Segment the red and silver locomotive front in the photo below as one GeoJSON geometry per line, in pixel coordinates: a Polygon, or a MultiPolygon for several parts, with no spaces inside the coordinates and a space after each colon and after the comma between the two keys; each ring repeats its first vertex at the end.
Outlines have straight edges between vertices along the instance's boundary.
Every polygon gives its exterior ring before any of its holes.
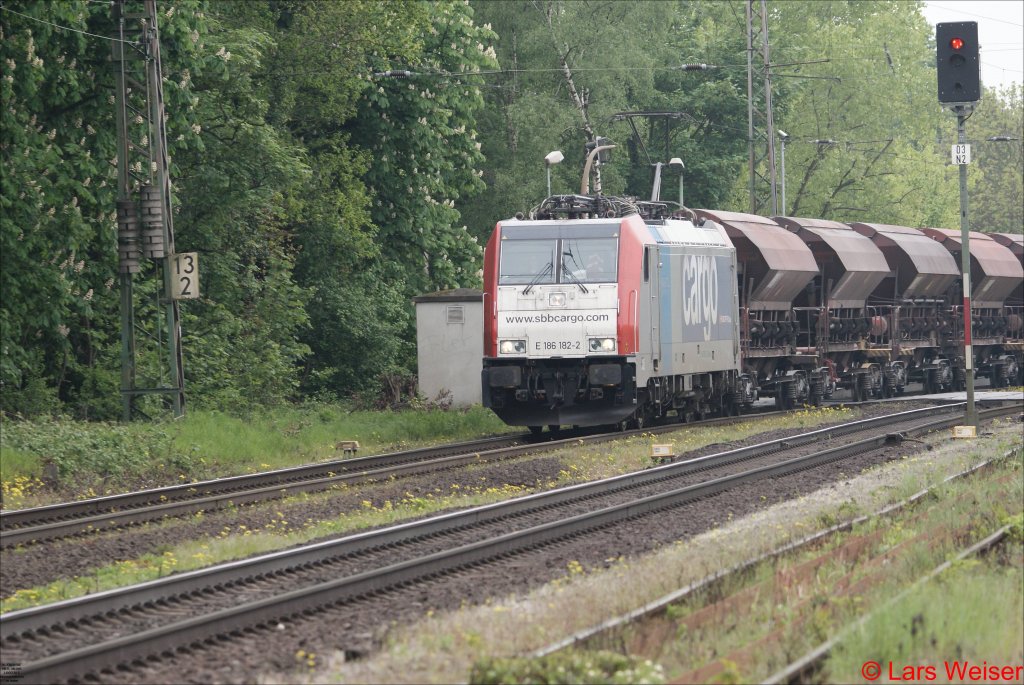
{"type": "Polygon", "coordinates": [[[625,356],[632,351],[620,347],[620,255],[624,220],[610,219],[511,221],[499,223],[488,244],[485,259],[485,354],[483,374],[483,402],[509,424],[533,426],[608,423],[619,421],[634,411],[633,373],[625,356]]]}

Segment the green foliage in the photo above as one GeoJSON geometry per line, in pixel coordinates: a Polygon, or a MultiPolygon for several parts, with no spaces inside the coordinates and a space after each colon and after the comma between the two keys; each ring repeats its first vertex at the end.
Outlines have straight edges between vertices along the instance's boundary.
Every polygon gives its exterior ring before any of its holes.
{"type": "MultiPolygon", "coordinates": [[[[122,483],[144,472],[146,466],[158,459],[166,460],[171,457],[171,434],[159,429],[112,425],[103,422],[87,423],[63,420],[20,421],[6,420],[0,425],[4,448],[25,454],[35,455],[43,466],[44,473],[84,488],[97,477],[111,483],[122,483]]],[[[4,480],[10,479],[13,474],[5,473],[4,480]]]]}
{"type": "MultiPolygon", "coordinates": [[[[799,65],[785,72],[791,77],[776,79],[792,83],[787,96],[777,99],[776,125],[791,136],[786,148],[787,214],[847,221],[871,221],[910,226],[955,226],[957,219],[957,176],[955,168],[946,166],[949,148],[935,145],[936,133],[948,118],[936,101],[932,31],[915,4],[876,0],[852,3],[799,2],[775,4],[768,21],[787,30],[772,33],[772,61],[781,63],[827,61],[816,64],[799,65]],[[833,140],[836,144],[816,144],[814,140],[833,140]]],[[[744,186],[734,198],[743,197],[744,186]]]]}
{"type": "Polygon", "coordinates": [[[1011,542],[1018,544],[1024,543],[1024,513],[1020,513],[1016,515],[1005,517],[1003,524],[1009,526],[1008,535],[1011,542]]]}
{"type": "Polygon", "coordinates": [[[590,652],[569,651],[556,653],[542,658],[486,658],[474,663],[468,681],[475,685],[490,685],[524,683],[545,685],[585,683],[594,684],[645,683],[663,683],[665,680],[660,666],[650,661],[606,651],[590,652]]]}
{"type": "Polygon", "coordinates": [[[373,76],[358,103],[359,111],[350,124],[353,140],[362,141],[373,161],[364,177],[370,194],[375,198],[370,208],[383,258],[396,275],[401,274],[406,295],[475,284],[482,250],[461,220],[455,203],[478,193],[484,188],[477,169],[484,160],[477,137],[475,115],[484,107],[479,78],[461,74],[493,69],[498,65],[489,46],[495,34],[473,23],[473,10],[466,4],[450,2],[412,4],[421,14],[421,46],[403,55],[383,54],[374,55],[369,64],[374,73],[406,69],[416,74],[408,78],[373,76]]]}
{"type": "Polygon", "coordinates": [[[100,495],[109,490],[122,490],[293,466],[318,460],[342,458],[333,447],[340,440],[359,440],[362,454],[374,454],[444,441],[468,440],[509,431],[489,410],[478,407],[463,411],[424,408],[400,411],[358,411],[336,404],[311,403],[266,409],[257,406],[243,417],[195,408],[175,423],[142,423],[119,425],[96,421],[87,422],[64,419],[4,420],[0,423],[0,480],[11,484],[20,478],[47,475],[49,487],[57,489],[56,499],[80,496],[91,487],[100,495]]]}
{"type": "Polygon", "coordinates": [[[969,661],[973,664],[1011,664],[1018,660],[1024,633],[1024,622],[1020,609],[1024,598],[1021,568],[1001,568],[974,562],[968,565],[957,565],[938,579],[921,586],[899,601],[872,615],[867,624],[841,643],[827,662],[828,682],[848,682],[857,677],[865,660],[901,665],[934,664],[940,678],[945,679],[944,662],[969,661]]]}
{"type": "Polygon", "coordinates": [[[0,202],[0,386],[5,410],[8,388],[16,396],[30,387],[59,387],[83,324],[104,309],[113,271],[113,258],[98,247],[112,242],[114,236],[112,170],[108,162],[114,151],[113,111],[102,114],[99,93],[113,78],[101,79],[90,65],[106,61],[110,45],[87,40],[83,35],[32,20],[47,21],[82,31],[91,30],[102,9],[83,1],[62,3],[6,2],[0,29],[0,58],[4,66],[0,86],[0,146],[4,179],[0,202]],[[37,376],[40,361],[49,372],[45,378],[37,376]]]}
{"type": "MultiPolygon", "coordinates": [[[[977,109],[965,125],[978,162],[968,168],[978,181],[971,189],[969,212],[970,229],[985,232],[1020,233],[1024,231],[1024,142],[1024,88],[1021,84],[1013,84],[1000,92],[986,88],[977,109]],[[992,137],[1016,138],[1012,140],[991,141],[992,137]]],[[[947,138],[955,139],[955,125],[947,138]]]]}
{"type": "MultiPolygon", "coordinates": [[[[496,221],[529,209],[546,192],[543,156],[561,147],[567,159],[551,170],[554,193],[578,189],[585,141],[599,134],[619,145],[602,171],[603,192],[649,197],[653,162],[684,158],[687,205],[746,209],[746,79],[743,11],[728,3],[513,0],[502,2],[335,0],[184,0],[160,4],[160,35],[177,250],[201,253],[202,298],[181,304],[188,407],[246,412],[307,397],[366,397],[387,389],[384,379],[415,373],[413,296],[437,289],[478,285],[482,242],[496,221]],[[617,112],[672,112],[670,117],[623,119],[617,112]],[[710,71],[681,71],[680,63],[717,64],[710,71]],[[387,70],[412,72],[408,79],[384,76],[387,70]]],[[[110,5],[90,0],[9,0],[0,14],[0,158],[0,412],[109,420],[120,415],[121,320],[116,248],[116,135],[110,5]]],[[[936,105],[930,29],[913,2],[771,3],[773,62],[807,62],[776,73],[776,124],[793,139],[786,154],[789,214],[912,225],[956,226],[956,168],[945,166],[954,119],[936,105]],[[842,144],[825,148],[807,142],[827,137],[842,144]]],[[[984,143],[972,168],[972,228],[1019,232],[1022,221],[1021,142],[984,143]]],[[[158,386],[166,375],[159,270],[148,260],[134,282],[139,385],[158,386]]],[[[997,94],[988,91],[970,122],[971,140],[1021,133],[1023,107],[1020,88],[997,94]]],[[[676,171],[665,170],[662,199],[676,200],[676,171]]],[[[160,411],[160,398],[140,399],[145,408],[160,411]]]]}

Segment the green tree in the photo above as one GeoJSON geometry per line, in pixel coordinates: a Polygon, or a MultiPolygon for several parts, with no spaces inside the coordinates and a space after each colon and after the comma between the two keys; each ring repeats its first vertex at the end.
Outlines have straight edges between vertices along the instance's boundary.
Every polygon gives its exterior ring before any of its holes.
{"type": "MultiPolygon", "coordinates": [[[[735,68],[745,46],[742,29],[743,12],[723,3],[677,2],[508,2],[477,2],[478,20],[489,22],[498,36],[497,53],[504,70],[485,93],[491,107],[482,122],[488,191],[479,201],[467,204],[465,214],[482,238],[488,235],[495,221],[529,209],[546,193],[543,157],[552,149],[562,149],[566,161],[552,169],[552,192],[575,193],[580,186],[584,144],[596,134],[611,139],[617,146],[602,176],[602,192],[650,197],[654,163],[683,157],[687,203],[696,206],[719,206],[728,195],[745,154],[746,109],[744,72],[735,68]],[[725,66],[705,71],[686,71],[681,67],[692,62],[725,66]],[[629,112],[658,112],[665,116],[623,116],[629,112]]],[[[675,172],[664,170],[662,199],[675,201],[675,172]]]]}
{"type": "MultiPolygon", "coordinates": [[[[115,168],[114,79],[109,57],[110,8],[96,2],[7,4],[3,13],[4,100],[2,149],[4,162],[2,252],[3,410],[56,408],[36,400],[42,390],[71,404],[81,416],[108,418],[118,415],[120,324],[116,279],[115,168]]],[[[297,381],[296,362],[308,350],[294,338],[306,319],[302,293],[291,282],[292,255],[284,234],[275,229],[282,192],[307,171],[301,163],[301,149],[288,146],[261,118],[267,103],[254,91],[252,77],[270,43],[264,33],[220,22],[216,3],[180,2],[160,8],[164,87],[178,249],[202,252],[203,299],[183,306],[186,384],[191,404],[225,406],[276,401],[292,393],[297,381]]],[[[136,280],[138,321],[150,320],[159,285],[151,263],[136,280]]]]}
{"type": "MultiPolygon", "coordinates": [[[[113,73],[109,61],[111,24],[107,6],[84,2],[6,2],[0,15],[0,58],[3,62],[3,76],[0,80],[0,151],[3,160],[0,229],[0,407],[5,411],[56,408],[52,401],[37,402],[41,396],[78,402],[86,415],[91,397],[109,397],[113,378],[110,349],[117,343],[116,238],[114,199],[116,130],[112,102],[113,73]]],[[[165,18],[165,33],[191,36],[204,28],[192,2],[183,2],[165,18]]],[[[185,90],[168,89],[167,104],[170,110],[187,107],[185,90]]],[[[195,53],[194,42],[188,39],[178,52],[184,59],[195,53]]],[[[180,132],[186,139],[194,137],[189,129],[180,132]]]]}
{"type": "Polygon", "coordinates": [[[1024,232],[1024,139],[1024,85],[1012,84],[1001,91],[985,88],[981,102],[966,124],[968,137],[975,145],[973,172],[978,175],[978,182],[973,186],[970,197],[970,224],[972,229],[988,232],[1019,233],[1024,232]],[[988,140],[991,138],[1003,138],[1003,140],[988,140]]]}
{"type": "MultiPolygon", "coordinates": [[[[772,61],[780,63],[809,62],[785,70],[777,68],[777,80],[791,77],[796,84],[779,103],[778,125],[792,137],[786,148],[787,200],[789,215],[878,222],[916,226],[950,226],[956,221],[956,170],[945,167],[946,158],[934,144],[944,114],[935,97],[934,47],[930,28],[916,4],[884,0],[858,1],[771,3],[770,27],[786,27],[772,32],[772,61]]],[[[746,191],[737,188],[736,202],[746,191]]]]}
{"type": "Polygon", "coordinates": [[[481,251],[473,234],[463,224],[456,203],[479,193],[484,187],[479,168],[483,162],[475,117],[484,107],[479,76],[469,75],[497,67],[490,44],[494,34],[473,22],[473,9],[459,2],[414,3],[423,12],[418,34],[422,40],[413,54],[378,53],[370,61],[369,85],[362,93],[357,114],[348,126],[354,141],[366,150],[373,161],[363,176],[373,197],[371,212],[384,265],[383,274],[401,282],[405,296],[476,283],[481,251]],[[387,76],[388,72],[411,72],[411,76],[387,76]]]}

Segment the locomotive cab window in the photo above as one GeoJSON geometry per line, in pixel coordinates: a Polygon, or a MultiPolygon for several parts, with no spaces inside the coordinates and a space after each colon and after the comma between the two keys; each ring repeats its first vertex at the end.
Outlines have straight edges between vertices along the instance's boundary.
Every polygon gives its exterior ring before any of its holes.
{"type": "Polygon", "coordinates": [[[543,240],[504,240],[501,245],[499,273],[499,285],[548,284],[555,282],[554,256],[557,250],[557,239],[545,239],[543,240]]]}
{"type": "Polygon", "coordinates": [[[576,280],[589,283],[602,283],[615,282],[617,274],[617,240],[613,238],[586,238],[584,239],[562,239],[561,244],[562,267],[560,278],[562,282],[576,280]]]}

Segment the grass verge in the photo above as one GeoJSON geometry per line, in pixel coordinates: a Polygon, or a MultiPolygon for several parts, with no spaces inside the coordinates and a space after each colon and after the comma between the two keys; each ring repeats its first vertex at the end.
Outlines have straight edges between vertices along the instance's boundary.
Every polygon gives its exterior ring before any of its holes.
{"type": "Polygon", "coordinates": [[[340,406],[314,404],[284,408],[240,418],[217,412],[192,412],[176,422],[119,424],[50,420],[19,421],[6,418],[0,421],[0,503],[5,510],[113,494],[138,489],[287,467],[341,456],[332,447],[340,440],[359,440],[362,454],[388,452],[451,441],[466,440],[513,431],[489,411],[478,406],[465,410],[411,410],[396,412],[351,412],[340,406]]]}

